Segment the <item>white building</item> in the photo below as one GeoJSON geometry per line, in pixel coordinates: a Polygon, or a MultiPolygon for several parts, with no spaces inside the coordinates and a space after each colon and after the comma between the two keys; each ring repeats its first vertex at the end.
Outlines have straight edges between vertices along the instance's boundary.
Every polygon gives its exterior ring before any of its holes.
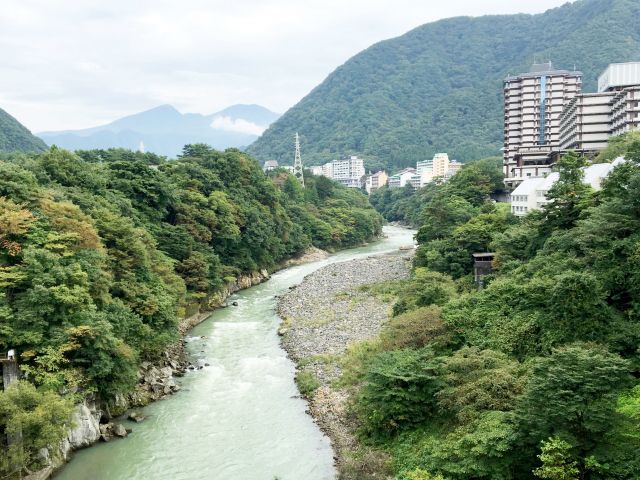
{"type": "Polygon", "coordinates": [[[597,152],[605,148],[610,137],[620,135],[638,128],[640,124],[640,61],[621,64],[610,64],[600,76],[598,82],[598,93],[579,94],[567,104],[561,116],[560,127],[560,140],[559,151],[575,150],[587,154],[597,152]]]}
{"type": "Polygon", "coordinates": [[[598,79],[598,92],[602,92],[620,90],[632,86],[637,86],[640,75],[640,62],[629,62],[625,63],[618,63],[610,64],[601,74],[598,79]]]}
{"type": "Polygon", "coordinates": [[[274,160],[267,160],[264,162],[263,169],[265,171],[270,171],[275,169],[279,167],[278,161],[274,160]]]}
{"type": "Polygon", "coordinates": [[[364,161],[356,156],[351,156],[341,159],[332,161],[322,165],[320,174],[332,179],[350,188],[362,188],[365,175],[364,161]]]}
{"type": "MultiPolygon", "coordinates": [[[[436,153],[433,158],[428,160],[418,161],[416,165],[416,175],[419,177],[416,188],[425,186],[426,184],[431,182],[436,178],[441,177],[445,177],[449,171],[450,161],[447,153],[436,153]]],[[[416,181],[411,182],[416,184],[416,181]]]]}
{"type": "Polygon", "coordinates": [[[530,72],[508,77],[504,80],[504,142],[503,155],[505,183],[508,187],[514,187],[527,178],[544,176],[551,171],[551,153],[558,149],[559,141],[560,116],[566,104],[581,91],[582,73],[577,71],[557,70],[549,63],[533,64],[530,72]]]}
{"type": "Polygon", "coordinates": [[[323,175],[323,166],[319,165],[320,166],[311,166],[307,168],[309,169],[314,176],[319,176],[323,175]]]}
{"type": "Polygon", "coordinates": [[[416,175],[416,170],[412,168],[405,168],[405,169],[389,177],[389,181],[388,182],[389,188],[400,188],[404,187],[408,183],[410,183],[412,178],[416,175]]]}
{"type": "Polygon", "coordinates": [[[447,171],[445,175],[445,179],[449,179],[450,178],[460,171],[463,165],[462,163],[457,161],[458,160],[453,160],[449,162],[449,166],[447,171]]]}
{"type": "MultiPolygon", "coordinates": [[[[558,172],[553,172],[544,177],[530,178],[523,181],[514,190],[510,195],[511,205],[511,212],[517,216],[523,216],[533,210],[539,209],[548,203],[547,194],[554,183],[558,181],[560,176],[558,172]]],[[[589,185],[596,191],[601,189],[602,180],[607,177],[612,170],[625,160],[621,157],[610,163],[594,164],[584,168],[584,183],[589,185]]]]}

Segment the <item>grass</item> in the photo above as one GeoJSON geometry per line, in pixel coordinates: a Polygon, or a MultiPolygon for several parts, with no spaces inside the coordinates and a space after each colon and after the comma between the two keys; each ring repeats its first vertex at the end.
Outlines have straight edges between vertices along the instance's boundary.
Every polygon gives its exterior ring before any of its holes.
{"type": "Polygon", "coordinates": [[[295,379],[299,390],[302,395],[307,398],[313,395],[314,392],[320,387],[320,383],[313,372],[306,370],[297,372],[295,379]]]}

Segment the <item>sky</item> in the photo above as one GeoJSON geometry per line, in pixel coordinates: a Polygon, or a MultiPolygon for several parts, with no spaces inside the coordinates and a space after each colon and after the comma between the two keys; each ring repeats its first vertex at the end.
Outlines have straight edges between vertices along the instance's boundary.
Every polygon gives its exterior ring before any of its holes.
{"type": "Polygon", "coordinates": [[[379,41],[400,35],[422,24],[451,16],[541,12],[561,5],[568,0],[353,0],[0,0],[0,106],[34,132],[92,127],[163,104],[171,104],[181,111],[208,114],[237,103],[257,103],[281,114],[292,106],[353,55],[379,41]]]}

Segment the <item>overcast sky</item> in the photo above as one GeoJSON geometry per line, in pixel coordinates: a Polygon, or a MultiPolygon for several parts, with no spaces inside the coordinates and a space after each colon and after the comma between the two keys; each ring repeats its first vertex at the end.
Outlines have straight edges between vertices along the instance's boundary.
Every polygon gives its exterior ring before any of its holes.
{"type": "Polygon", "coordinates": [[[358,52],[378,41],[397,36],[424,23],[452,16],[506,13],[536,13],[564,4],[563,0],[320,0],[0,0],[0,105],[34,132],[89,127],[165,103],[171,104],[183,112],[212,113],[234,103],[258,103],[280,113],[292,106],[336,68],[358,52]]]}

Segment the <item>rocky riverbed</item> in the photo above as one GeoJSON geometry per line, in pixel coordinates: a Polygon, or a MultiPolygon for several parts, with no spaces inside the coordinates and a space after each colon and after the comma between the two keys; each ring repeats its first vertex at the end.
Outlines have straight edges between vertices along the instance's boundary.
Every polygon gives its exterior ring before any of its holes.
{"type": "Polygon", "coordinates": [[[331,439],[335,451],[339,470],[349,452],[354,451],[358,445],[346,411],[347,391],[335,386],[335,381],[341,376],[339,358],[350,344],[376,336],[390,314],[390,305],[358,288],[363,285],[390,280],[408,278],[413,250],[404,250],[393,253],[329,265],[307,276],[301,284],[278,299],[278,312],[283,321],[280,331],[283,347],[297,364],[299,371],[316,378],[320,386],[309,396],[310,411],[321,427],[331,439]]]}

